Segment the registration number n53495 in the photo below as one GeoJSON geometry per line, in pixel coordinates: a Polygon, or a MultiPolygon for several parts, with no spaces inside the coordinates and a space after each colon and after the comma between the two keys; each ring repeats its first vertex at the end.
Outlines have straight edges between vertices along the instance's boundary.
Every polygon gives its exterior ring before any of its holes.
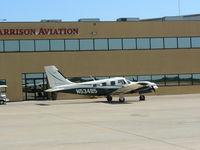
{"type": "Polygon", "coordinates": [[[99,92],[95,89],[76,89],[76,93],[79,94],[97,94],[99,92]]]}

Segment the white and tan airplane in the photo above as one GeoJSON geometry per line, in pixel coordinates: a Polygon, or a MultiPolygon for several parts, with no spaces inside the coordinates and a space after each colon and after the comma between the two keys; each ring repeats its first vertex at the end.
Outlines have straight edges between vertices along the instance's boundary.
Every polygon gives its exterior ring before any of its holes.
{"type": "Polygon", "coordinates": [[[67,93],[84,95],[95,96],[103,96],[107,97],[107,99],[110,103],[112,100],[112,96],[115,95],[119,95],[119,102],[125,102],[125,99],[124,95],[127,94],[135,93],[139,93],[140,97],[139,98],[140,101],[144,101],[145,99],[144,93],[150,93],[155,92],[155,91],[158,87],[155,83],[147,81],[142,81],[134,82],[130,81],[123,77],[115,77],[107,79],[95,80],[86,82],[76,83],[70,81],[63,76],[58,70],[55,66],[44,66],[45,70],[48,80],[50,87],[50,89],[48,89],[44,92],[60,92],[67,93]]]}

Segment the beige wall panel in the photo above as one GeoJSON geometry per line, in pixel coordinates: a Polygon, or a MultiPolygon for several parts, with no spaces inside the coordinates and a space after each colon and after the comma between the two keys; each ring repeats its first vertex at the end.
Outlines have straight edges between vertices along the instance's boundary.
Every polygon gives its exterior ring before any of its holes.
{"type": "Polygon", "coordinates": [[[98,76],[133,75],[140,75],[147,74],[145,75],[156,74],[164,74],[187,73],[200,73],[200,66],[199,68],[200,60],[200,50],[193,50],[158,50],[150,51],[152,50],[122,51],[100,51],[96,52],[92,51],[84,52],[54,52],[24,53],[4,53],[0,55],[0,61],[1,75],[7,75],[11,73],[27,73],[44,72],[43,66],[48,65],[56,65],[65,75],[70,77],[79,76],[91,76],[89,75],[98,76]]]}

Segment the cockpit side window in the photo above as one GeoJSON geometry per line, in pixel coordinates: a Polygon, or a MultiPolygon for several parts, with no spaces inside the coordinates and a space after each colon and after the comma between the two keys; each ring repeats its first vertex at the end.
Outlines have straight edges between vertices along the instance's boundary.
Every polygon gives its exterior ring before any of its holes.
{"type": "Polygon", "coordinates": [[[131,84],[131,81],[127,80],[127,83],[130,84],[131,84]]]}
{"type": "Polygon", "coordinates": [[[119,84],[123,85],[127,83],[123,80],[118,80],[118,84],[119,84]]]}

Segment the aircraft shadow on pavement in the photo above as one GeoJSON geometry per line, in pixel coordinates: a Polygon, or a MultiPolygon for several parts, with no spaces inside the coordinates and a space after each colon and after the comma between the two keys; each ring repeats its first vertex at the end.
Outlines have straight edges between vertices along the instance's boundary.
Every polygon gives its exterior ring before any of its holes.
{"type": "Polygon", "coordinates": [[[57,105],[61,105],[76,104],[85,104],[100,103],[114,105],[130,104],[136,103],[140,102],[136,100],[130,100],[128,101],[123,102],[115,101],[110,102],[106,101],[92,101],[88,102],[87,100],[87,102],[85,101],[79,102],[81,101],[67,101],[56,103],[51,103],[51,102],[47,104],[47,102],[46,104],[44,100],[44,103],[39,103],[34,105],[41,106],[46,106],[57,105]]]}
{"type": "Polygon", "coordinates": [[[43,106],[50,106],[50,104],[36,104],[34,105],[43,106]]]}
{"type": "Polygon", "coordinates": [[[115,101],[110,102],[106,101],[95,101],[95,103],[99,103],[110,104],[115,105],[119,104],[117,105],[122,104],[131,104],[139,101],[127,101],[123,102],[115,101]]]}

